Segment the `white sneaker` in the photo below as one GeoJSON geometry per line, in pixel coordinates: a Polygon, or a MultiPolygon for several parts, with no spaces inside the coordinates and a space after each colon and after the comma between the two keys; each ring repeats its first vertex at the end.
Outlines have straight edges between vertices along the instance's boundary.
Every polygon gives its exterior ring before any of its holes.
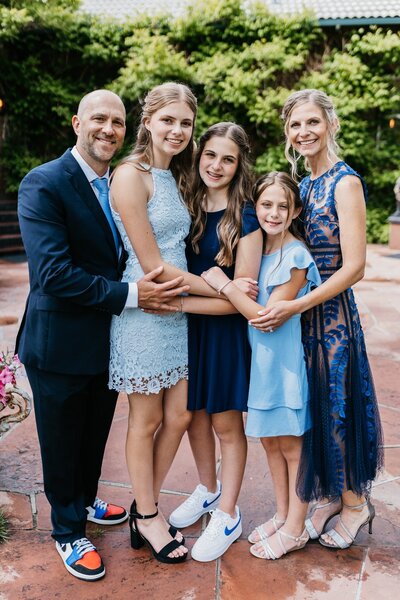
{"type": "Polygon", "coordinates": [[[172,512],[169,518],[169,521],[171,525],[177,528],[184,528],[194,523],[204,514],[208,513],[212,509],[217,508],[221,494],[221,485],[220,481],[217,481],[217,492],[208,492],[207,488],[203,485],[199,484],[190,496],[179,506],[172,512]]]}
{"type": "Polygon", "coordinates": [[[193,546],[191,553],[192,559],[202,562],[206,562],[214,560],[221,556],[228,549],[231,544],[239,538],[242,532],[241,514],[237,505],[235,519],[228,514],[218,509],[211,511],[211,518],[206,529],[193,546]]]}

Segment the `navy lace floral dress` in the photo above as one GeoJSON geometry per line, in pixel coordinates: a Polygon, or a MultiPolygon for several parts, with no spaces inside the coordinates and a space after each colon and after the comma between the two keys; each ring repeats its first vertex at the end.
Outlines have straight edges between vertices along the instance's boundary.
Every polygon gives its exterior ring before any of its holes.
{"type": "MultiPolygon", "coordinates": [[[[311,414],[313,426],[304,436],[303,451],[298,480],[298,493],[305,501],[339,495],[347,489],[361,495],[369,492],[371,484],[383,462],[382,433],[372,377],[367,357],[363,333],[352,289],[350,288],[337,296],[305,313],[302,318],[304,343],[309,378],[311,414]]],[[[307,177],[300,183],[300,192],[304,206],[302,216],[305,238],[324,282],[342,266],[339,225],[334,196],[336,185],[346,175],[360,176],[341,160],[327,172],[314,180],[307,177]]],[[[365,184],[361,179],[364,189],[366,195],[365,184]]]]}

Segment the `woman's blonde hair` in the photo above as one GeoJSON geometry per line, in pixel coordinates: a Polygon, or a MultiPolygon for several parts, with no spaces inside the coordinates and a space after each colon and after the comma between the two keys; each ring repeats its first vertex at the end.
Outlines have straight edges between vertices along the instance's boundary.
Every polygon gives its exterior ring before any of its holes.
{"type": "Polygon", "coordinates": [[[206,224],[207,214],[204,205],[204,201],[207,191],[207,187],[201,178],[199,172],[199,165],[201,157],[207,142],[214,137],[228,138],[235,143],[239,151],[237,169],[228,187],[228,200],[225,212],[218,225],[218,235],[220,243],[220,249],[215,258],[216,263],[220,266],[231,266],[235,259],[235,250],[240,240],[243,208],[246,202],[250,200],[252,179],[249,160],[250,148],[248,136],[242,127],[232,122],[222,122],[213,125],[204,133],[200,139],[195,159],[192,192],[189,196],[187,204],[192,218],[191,241],[193,250],[197,255],[199,251],[199,241],[204,234],[206,224]]]}
{"type": "MultiPolygon", "coordinates": [[[[325,92],[314,89],[304,89],[291,94],[286,101],[282,110],[281,117],[284,122],[284,130],[286,138],[285,151],[285,155],[291,166],[291,171],[293,179],[298,179],[298,171],[297,166],[300,155],[292,148],[288,135],[290,118],[293,111],[297,106],[310,102],[316,105],[322,112],[328,127],[328,139],[327,143],[328,155],[328,159],[334,164],[336,158],[340,151],[340,148],[336,140],[336,137],[340,127],[338,118],[333,104],[330,98],[325,92]]],[[[306,157],[305,162],[305,169],[310,172],[310,167],[306,157]]]]}
{"type": "Polygon", "coordinates": [[[154,161],[151,132],[145,127],[145,122],[152,117],[154,113],[168,105],[175,102],[185,102],[194,115],[192,135],[187,146],[183,151],[172,158],[170,165],[170,169],[174,176],[182,196],[186,198],[192,168],[194,151],[194,143],[193,139],[195,120],[197,113],[197,99],[189,88],[184,84],[172,82],[167,82],[157,86],[148,92],[144,100],[141,116],[140,124],[138,128],[136,142],[130,154],[121,161],[121,164],[128,163],[135,163],[136,166],[141,163],[145,163],[151,167],[154,161]]]}

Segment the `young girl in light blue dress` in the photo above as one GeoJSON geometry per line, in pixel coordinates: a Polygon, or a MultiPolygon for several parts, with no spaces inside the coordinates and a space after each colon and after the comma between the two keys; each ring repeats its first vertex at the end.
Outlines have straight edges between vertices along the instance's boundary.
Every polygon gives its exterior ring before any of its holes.
{"type": "MultiPolygon", "coordinates": [[[[301,502],[296,493],[296,483],[302,445],[302,436],[311,426],[309,413],[307,376],[301,334],[300,316],[296,315],[276,331],[272,329],[266,334],[249,326],[249,338],[252,349],[252,356],[246,434],[253,437],[259,437],[266,452],[275,492],[277,510],[273,518],[259,526],[250,534],[251,552],[256,557],[266,559],[276,559],[291,551],[303,548],[309,538],[304,522],[307,510],[307,503],[301,502]]],[[[302,208],[298,188],[294,181],[285,173],[274,172],[259,178],[254,187],[254,197],[258,220],[265,234],[264,252],[259,275],[259,294],[256,303],[241,292],[219,268],[215,267],[202,274],[206,281],[222,294],[248,319],[254,318],[260,309],[282,299],[287,300],[302,296],[320,283],[320,277],[312,256],[297,232],[296,222],[302,208]]]]}

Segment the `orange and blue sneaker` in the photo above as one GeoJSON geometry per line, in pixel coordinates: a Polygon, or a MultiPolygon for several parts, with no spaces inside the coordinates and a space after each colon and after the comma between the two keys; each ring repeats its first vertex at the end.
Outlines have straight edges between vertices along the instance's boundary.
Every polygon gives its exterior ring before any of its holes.
{"type": "Polygon", "coordinates": [[[92,506],[85,507],[88,513],[87,520],[100,525],[114,525],[122,523],[128,519],[128,513],[123,507],[107,503],[96,497],[92,506]]]}
{"type": "Polygon", "coordinates": [[[69,573],[78,578],[84,580],[92,581],[102,578],[105,574],[105,568],[101,558],[94,545],[85,537],[69,543],[56,542],[56,548],[63,561],[65,566],[69,573]]]}

